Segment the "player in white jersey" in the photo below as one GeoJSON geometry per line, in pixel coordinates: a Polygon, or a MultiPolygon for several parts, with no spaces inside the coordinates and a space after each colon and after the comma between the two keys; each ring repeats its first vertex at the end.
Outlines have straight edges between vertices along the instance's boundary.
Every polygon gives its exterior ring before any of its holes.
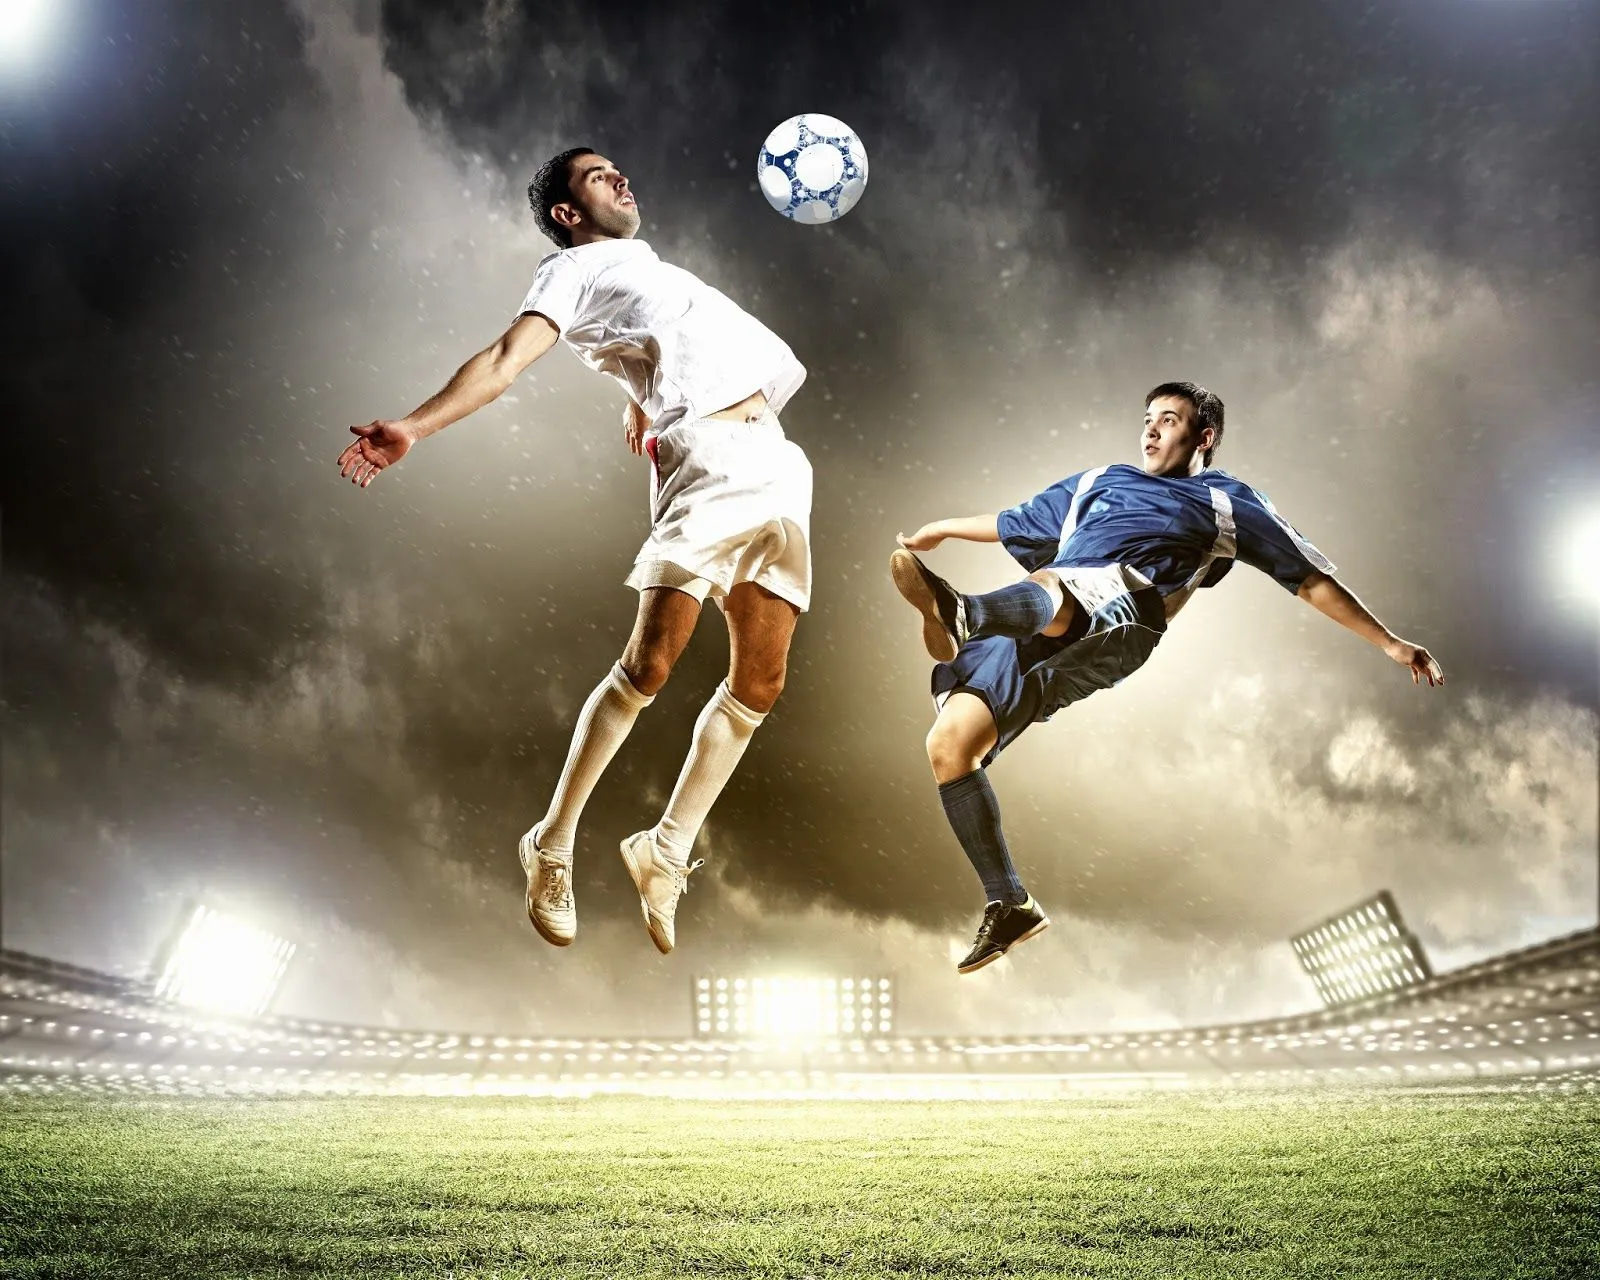
{"type": "Polygon", "coordinates": [[[986,766],[1031,724],[1130,675],[1148,658],[1174,616],[1195,590],[1217,585],[1238,559],[1256,568],[1408,669],[1414,682],[1443,683],[1443,673],[1426,649],[1395,636],[1333,576],[1334,566],[1284,519],[1260,491],[1211,465],[1225,425],[1221,398],[1189,381],[1160,384],[1148,394],[1141,440],[1142,465],[1112,464],[1071,475],[1025,502],[996,514],[937,521],[901,538],[890,567],[899,592],[921,613],[924,643],[936,661],[931,685],[939,711],[926,747],[948,820],[990,898],[973,946],[957,968],[964,973],[979,969],[1048,926],[1048,917],[1020,882],[1009,852],[986,766]],[[1001,543],[1032,576],[1021,582],[983,595],[960,595],[912,553],[932,549],[948,538],[1001,543]]]}
{"type": "Polygon", "coordinates": [[[651,528],[626,581],[640,593],[635,627],[622,656],[586,700],[548,811],[520,840],[528,916],[541,936],[556,946],[569,945],[577,931],[571,869],[577,824],[586,800],[637,718],[666,682],[709,596],[720,606],[730,631],[730,670],[697,719],[686,761],[659,822],[623,841],[621,852],[638,891],[646,928],[661,953],[675,946],[675,909],[690,872],[703,863],[689,860],[697,833],[753,734],[782,691],[793,630],[810,597],[811,468],[802,450],[785,437],[777,416],[806,373],[783,340],[693,274],[662,262],[636,234],[641,220],[628,181],[609,160],[588,148],[573,148],[547,161],[529,185],[529,201],[543,231],[562,248],[541,261],[516,319],[498,340],[467,361],[440,392],[405,417],[350,428],[357,438],[338,458],[341,473],[363,488],[425,438],[492,401],[561,337],[586,364],[620,382],[628,396],[623,430],[629,448],[651,460],[651,528]]]}

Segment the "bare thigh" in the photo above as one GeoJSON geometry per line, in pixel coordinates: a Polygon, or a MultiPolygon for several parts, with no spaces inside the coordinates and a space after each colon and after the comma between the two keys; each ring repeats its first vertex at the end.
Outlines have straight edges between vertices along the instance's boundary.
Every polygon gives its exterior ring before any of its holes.
{"type": "Polygon", "coordinates": [[[621,663],[630,681],[640,693],[652,697],[663,687],[692,635],[701,611],[701,603],[690,594],[668,587],[650,587],[641,591],[634,629],[625,648],[621,663]]]}
{"type": "Polygon", "coordinates": [[[1063,587],[1057,575],[1052,570],[1040,570],[1030,575],[1028,580],[1043,586],[1057,607],[1055,615],[1050,623],[1040,634],[1049,637],[1059,637],[1068,631],[1078,606],[1072,594],[1063,587]]]}
{"type": "Polygon", "coordinates": [[[785,683],[788,653],[800,611],[795,605],[753,582],[736,583],[725,601],[725,613],[730,635],[730,687],[737,700],[754,711],[765,713],[774,705],[785,683]]]}

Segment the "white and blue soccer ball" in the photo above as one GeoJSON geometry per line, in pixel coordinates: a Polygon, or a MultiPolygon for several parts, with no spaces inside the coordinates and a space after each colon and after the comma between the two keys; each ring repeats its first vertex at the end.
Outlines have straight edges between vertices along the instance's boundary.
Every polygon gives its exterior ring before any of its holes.
{"type": "Polygon", "coordinates": [[[758,156],[757,177],[763,194],[773,208],[795,222],[817,224],[835,221],[853,208],[863,193],[868,179],[868,158],[860,138],[844,122],[825,114],[806,113],[786,120],[771,131],[758,156]]]}

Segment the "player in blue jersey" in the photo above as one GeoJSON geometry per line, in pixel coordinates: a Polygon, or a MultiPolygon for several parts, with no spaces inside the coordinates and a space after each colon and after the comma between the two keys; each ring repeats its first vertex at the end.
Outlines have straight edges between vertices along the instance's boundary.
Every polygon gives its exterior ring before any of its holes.
{"type": "Polygon", "coordinates": [[[935,661],[931,686],[939,711],[926,746],[948,820],[982,881],[989,900],[972,948],[957,967],[963,974],[977,970],[1048,927],[1049,919],[1016,876],[985,767],[1029,725],[1130,675],[1150,656],[1172,617],[1197,589],[1216,585],[1239,559],[1267,574],[1324,614],[1377,646],[1421,683],[1443,684],[1443,672],[1427,650],[1393,634],[1333,576],[1335,567],[1279,515],[1264,494],[1211,464],[1223,434],[1224,406],[1218,396],[1191,382],[1171,382],[1149,392],[1141,437],[1142,467],[1114,463],[1070,476],[1018,506],[995,514],[935,521],[900,539],[890,565],[896,588],[921,613],[925,646],[935,661]],[[1025,581],[985,594],[964,596],[928,569],[913,552],[931,550],[948,538],[999,543],[1031,573],[1025,581]]]}

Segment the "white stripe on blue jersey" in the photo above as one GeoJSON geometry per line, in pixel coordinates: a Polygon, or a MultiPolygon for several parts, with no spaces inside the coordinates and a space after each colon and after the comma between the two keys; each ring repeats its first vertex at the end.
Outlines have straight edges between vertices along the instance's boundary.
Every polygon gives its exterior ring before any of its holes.
{"type": "Polygon", "coordinates": [[[1064,547],[1076,528],[1083,499],[1090,488],[1108,468],[1103,466],[1083,473],[1077,478],[1077,483],[1074,488],[1072,501],[1058,540],[1058,548],[1064,547]]]}
{"type": "Polygon", "coordinates": [[[1265,494],[1251,486],[1246,486],[1268,513],[1293,540],[1300,550],[1319,572],[1332,575],[1335,571],[1335,567],[1318,549],[1300,535],[1278,512],[1274,505],[1265,494]]]}
{"type": "MultiPolygon", "coordinates": [[[[1237,527],[1234,516],[1232,502],[1226,491],[1220,487],[1208,485],[1216,530],[1216,535],[1211,548],[1202,559],[1199,565],[1183,584],[1164,596],[1165,613],[1169,621],[1198,588],[1208,584],[1207,578],[1217,560],[1232,561],[1237,551],[1237,527]]],[[[1226,565],[1212,581],[1218,581],[1226,573],[1226,565]]]]}
{"type": "Polygon", "coordinates": [[[1129,464],[1113,464],[1072,475],[1020,505],[999,513],[999,534],[1008,551],[1026,568],[1129,564],[1148,577],[1167,599],[1169,616],[1196,589],[1216,585],[1238,559],[1263,571],[1294,592],[1314,570],[1331,574],[1335,567],[1278,513],[1263,494],[1224,471],[1209,469],[1192,476],[1153,476],[1129,464]]]}

